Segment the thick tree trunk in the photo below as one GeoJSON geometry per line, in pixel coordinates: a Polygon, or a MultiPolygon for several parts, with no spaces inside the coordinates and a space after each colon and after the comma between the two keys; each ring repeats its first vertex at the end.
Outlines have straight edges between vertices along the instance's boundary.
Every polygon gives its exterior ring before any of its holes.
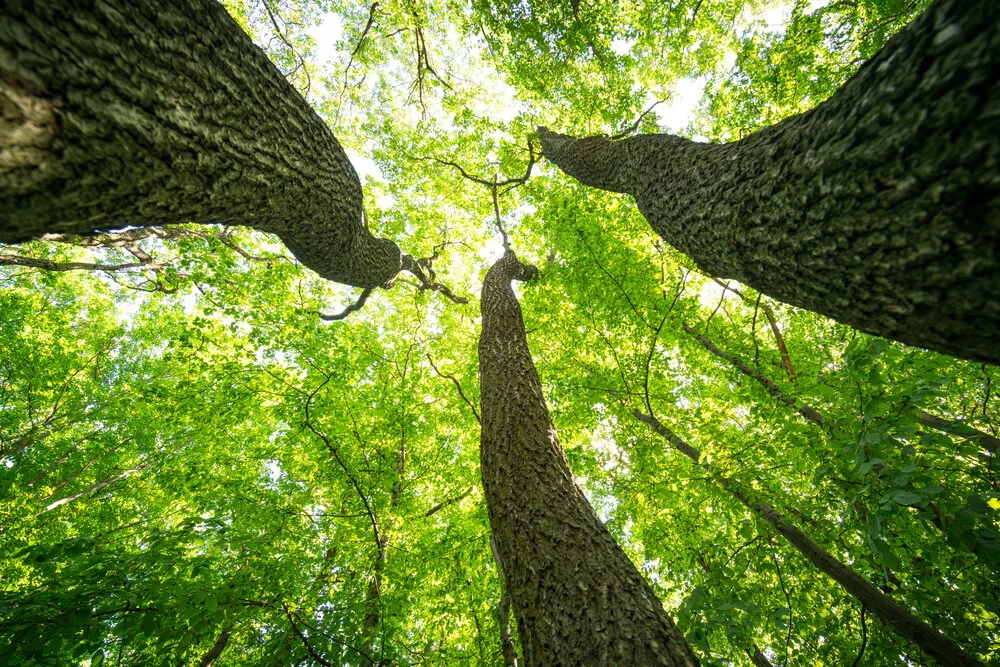
{"type": "Polygon", "coordinates": [[[531,279],[538,271],[520,263],[510,250],[487,273],[482,293],[482,332],[479,345],[482,418],[481,461],[484,488],[497,555],[517,620],[525,665],[697,665],[697,660],[652,590],[603,525],[572,477],[542,395],[541,386],[528,348],[521,312],[510,281],[531,279]]]}
{"type": "Polygon", "coordinates": [[[700,452],[671,431],[656,418],[636,410],[634,415],[694,462],[710,471],[724,488],[756,515],[766,521],[812,564],[839,583],[843,588],[900,635],[918,646],[942,665],[949,667],[981,665],[977,660],[968,655],[955,643],[902,607],[876,587],[828,553],[805,533],[769,505],[752,498],[736,481],[723,475],[715,475],[712,466],[700,463],[700,452]]]}
{"type": "Polygon", "coordinates": [[[631,194],[655,231],[711,275],[739,281],[784,302],[824,314],[863,331],[966,358],[1000,364],[1000,13],[995,0],[937,0],[925,13],[897,35],[834,96],[816,108],[728,145],[702,144],[669,135],[641,135],[619,141],[598,137],[578,139],[540,129],[545,156],[569,175],[590,186],[631,194]]]}
{"type": "Polygon", "coordinates": [[[300,261],[327,279],[364,287],[383,285],[401,269],[401,254],[394,242],[372,236],[363,220],[361,184],[343,149],[323,122],[215,0],[46,1],[4,4],[0,16],[0,241],[13,244],[51,233],[85,234],[126,226],[155,226],[195,222],[246,226],[277,234],[300,261]]]}

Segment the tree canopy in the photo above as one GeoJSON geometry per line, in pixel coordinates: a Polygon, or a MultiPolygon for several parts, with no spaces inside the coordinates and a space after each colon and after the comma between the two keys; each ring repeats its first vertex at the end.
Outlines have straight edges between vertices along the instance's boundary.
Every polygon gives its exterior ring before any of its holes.
{"type": "Polygon", "coordinates": [[[776,529],[726,488],[726,479],[791,520],[822,548],[984,663],[1000,660],[1000,487],[996,457],[1000,424],[1000,369],[880,339],[705,273],[655,235],[628,196],[586,188],[540,157],[536,125],[581,135],[670,132],[702,141],[729,142],[821,103],[929,3],[922,0],[583,2],[344,2],[340,0],[226,0],[225,7],[333,131],[363,181],[365,221],[375,237],[393,239],[412,267],[384,289],[338,285],[303,265],[276,236],[241,227],[193,225],[121,229],[87,237],[61,234],[0,249],[0,663],[31,665],[507,664],[520,648],[493,550],[479,464],[479,296],[487,268],[510,246],[541,271],[537,280],[517,286],[534,363],[574,479],[706,665],[881,665],[934,664],[787,543],[776,529]]]}

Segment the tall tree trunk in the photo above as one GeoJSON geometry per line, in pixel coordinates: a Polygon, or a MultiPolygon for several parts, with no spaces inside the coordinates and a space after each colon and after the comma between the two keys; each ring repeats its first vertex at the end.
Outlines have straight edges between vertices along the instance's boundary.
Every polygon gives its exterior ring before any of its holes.
{"type": "Polygon", "coordinates": [[[382,575],[387,557],[390,537],[394,521],[393,513],[397,512],[400,501],[402,489],[402,480],[405,469],[406,447],[405,422],[401,428],[401,439],[396,471],[397,476],[391,490],[389,510],[379,532],[375,534],[378,549],[371,579],[366,597],[366,604],[369,609],[364,620],[362,629],[363,645],[361,652],[363,667],[370,667],[375,664],[375,645],[376,631],[381,620],[381,597],[382,575]]]}
{"type": "Polygon", "coordinates": [[[742,282],[776,299],[829,316],[863,331],[966,358],[1000,364],[1000,15],[995,0],[939,0],[901,32],[831,98],[816,108],[726,145],[698,143],[670,135],[641,135],[614,142],[605,137],[577,138],[540,129],[544,155],[565,172],[589,186],[631,194],[655,231],[711,275],[742,282]]]}
{"type": "MultiPolygon", "coordinates": [[[[968,655],[955,643],[905,609],[846,565],[832,556],[800,529],[770,506],[753,498],[734,480],[723,475],[714,475],[721,485],[754,514],[766,521],[812,564],[832,578],[901,636],[911,641],[945,667],[981,665],[977,660],[968,655]]],[[[711,466],[700,463],[700,451],[690,445],[665,426],[655,417],[636,410],[634,415],[694,462],[715,474],[711,466]]]]}
{"type": "Polygon", "coordinates": [[[649,586],[603,525],[574,481],[543,398],[540,382],[529,351],[520,308],[510,284],[512,280],[529,280],[538,273],[534,267],[523,265],[510,250],[488,271],[482,292],[482,331],[479,346],[482,421],[481,464],[485,494],[496,552],[518,623],[525,665],[697,665],[697,659],[649,586]]]}
{"type": "Polygon", "coordinates": [[[215,0],[179,0],[165,3],[148,0],[47,0],[43,2],[5,3],[0,11],[0,241],[10,243],[38,238],[47,233],[86,234],[127,225],[154,226],[195,222],[247,226],[277,234],[301,262],[329,280],[365,287],[383,285],[400,271],[402,258],[396,243],[372,236],[363,220],[361,184],[343,149],[325,124],[215,0]]]}

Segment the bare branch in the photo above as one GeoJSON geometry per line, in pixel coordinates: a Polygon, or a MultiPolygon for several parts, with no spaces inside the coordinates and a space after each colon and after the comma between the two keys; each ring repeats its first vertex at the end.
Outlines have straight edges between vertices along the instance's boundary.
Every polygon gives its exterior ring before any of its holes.
{"type": "Polygon", "coordinates": [[[655,107],[664,102],[664,100],[657,100],[637,118],[633,124],[618,134],[608,137],[612,141],[622,139],[636,132],[638,129],[643,119],[653,111],[655,107]]]}
{"type": "Polygon", "coordinates": [[[456,303],[463,304],[468,303],[468,298],[456,296],[446,285],[430,280],[424,273],[421,267],[421,262],[426,263],[427,260],[416,259],[409,255],[403,253],[402,258],[402,271],[407,271],[416,277],[420,281],[421,285],[418,289],[422,291],[427,289],[441,293],[450,300],[456,303]]]}
{"type": "Polygon", "coordinates": [[[424,514],[425,518],[433,515],[444,508],[457,503],[469,495],[472,491],[474,487],[470,487],[459,495],[436,504],[424,514]]]}
{"type": "Polygon", "coordinates": [[[363,290],[356,301],[345,308],[339,313],[335,314],[319,314],[320,318],[325,321],[339,321],[344,319],[351,313],[359,310],[362,308],[373,291],[374,287],[368,287],[363,290]]]}
{"type": "Polygon", "coordinates": [[[450,380],[456,387],[462,399],[471,409],[477,421],[481,424],[481,417],[475,407],[464,392],[460,383],[453,375],[442,373],[435,364],[429,353],[426,354],[427,358],[435,372],[441,377],[450,380]]]}

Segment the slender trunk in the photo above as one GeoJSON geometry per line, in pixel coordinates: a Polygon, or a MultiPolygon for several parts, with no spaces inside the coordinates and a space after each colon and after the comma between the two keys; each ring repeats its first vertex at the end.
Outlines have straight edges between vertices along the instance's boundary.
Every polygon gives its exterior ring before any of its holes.
{"type": "MultiPolygon", "coordinates": [[[[728,477],[715,475],[722,486],[753,513],[766,521],[808,560],[819,569],[828,575],[902,637],[911,641],[945,667],[977,665],[982,664],[967,654],[955,643],[899,605],[888,596],[824,550],[796,526],[767,504],[752,499],[738,483],[728,477]]],[[[694,462],[714,473],[711,466],[700,463],[700,452],[683,440],[654,417],[636,410],[634,415],[694,462]]]]}
{"type": "MultiPolygon", "coordinates": [[[[771,396],[788,406],[795,408],[798,413],[809,421],[831,432],[843,432],[841,427],[808,404],[799,405],[795,398],[785,392],[774,382],[760,371],[753,368],[737,357],[718,348],[711,340],[685,323],[681,325],[684,331],[696,340],[709,352],[733,365],[745,375],[755,380],[763,386],[771,396]]],[[[920,423],[931,428],[975,442],[988,452],[995,453],[1000,445],[1000,439],[958,421],[950,421],[931,414],[920,409],[917,413],[917,418],[920,423]]]]}
{"type": "Polygon", "coordinates": [[[149,464],[144,464],[132,468],[126,469],[90,486],[75,494],[50,503],[44,508],[43,512],[48,512],[58,507],[69,503],[84,497],[101,489],[113,483],[145,468],[149,464]]]}
{"type": "Polygon", "coordinates": [[[566,173],[593,187],[631,194],[653,229],[710,275],[737,280],[773,298],[823,314],[867,332],[965,358],[1000,364],[1000,181],[1000,115],[996,110],[1000,86],[1000,17],[995,0],[936,0],[925,13],[905,28],[830,99],[816,108],[730,144],[704,144],[669,135],[641,135],[614,142],[605,137],[576,138],[540,129],[544,155],[566,173]]]}
{"type": "Polygon", "coordinates": [[[374,659],[376,629],[380,623],[381,589],[382,575],[387,557],[390,536],[392,528],[392,518],[391,513],[398,508],[402,490],[402,479],[405,468],[406,448],[404,426],[401,436],[400,450],[396,469],[397,477],[392,488],[390,498],[390,514],[382,524],[380,535],[376,535],[378,542],[378,550],[373,570],[373,575],[367,592],[366,603],[369,609],[363,623],[363,632],[362,666],[369,667],[377,663],[374,659]]]}
{"type": "Polygon", "coordinates": [[[749,650],[745,651],[755,667],[773,667],[773,665],[766,656],[755,643],[752,654],[749,650]]]}
{"type": "Polygon", "coordinates": [[[922,424],[931,428],[976,442],[986,450],[995,454],[1000,446],[1000,439],[959,421],[950,421],[921,410],[918,414],[918,421],[922,424]]]}
{"type": "Polygon", "coordinates": [[[364,287],[382,285],[401,269],[401,253],[393,242],[372,236],[363,220],[361,184],[343,149],[325,124],[217,2],[210,0],[179,0],[165,3],[148,0],[49,0],[29,3],[5,3],[0,20],[0,241],[10,243],[38,238],[47,233],[90,234],[97,230],[127,226],[157,226],[193,222],[248,226],[277,234],[301,262],[327,279],[364,287]]]}
{"type": "Polygon", "coordinates": [[[497,611],[502,645],[502,651],[504,658],[504,663],[506,667],[518,667],[517,656],[510,624],[510,596],[504,591],[500,600],[497,611]]]}
{"type": "Polygon", "coordinates": [[[226,626],[221,632],[216,642],[205,654],[198,663],[199,667],[210,667],[219,657],[228,644],[232,628],[231,626],[226,626]]]}
{"type": "Polygon", "coordinates": [[[510,285],[511,280],[529,280],[538,274],[536,268],[521,264],[510,250],[488,271],[482,292],[482,331],[479,346],[482,421],[481,464],[485,494],[496,553],[517,620],[525,665],[696,665],[698,661],[650,587],[604,526],[574,481],[544,401],[540,382],[529,351],[519,304],[510,285]]]}

